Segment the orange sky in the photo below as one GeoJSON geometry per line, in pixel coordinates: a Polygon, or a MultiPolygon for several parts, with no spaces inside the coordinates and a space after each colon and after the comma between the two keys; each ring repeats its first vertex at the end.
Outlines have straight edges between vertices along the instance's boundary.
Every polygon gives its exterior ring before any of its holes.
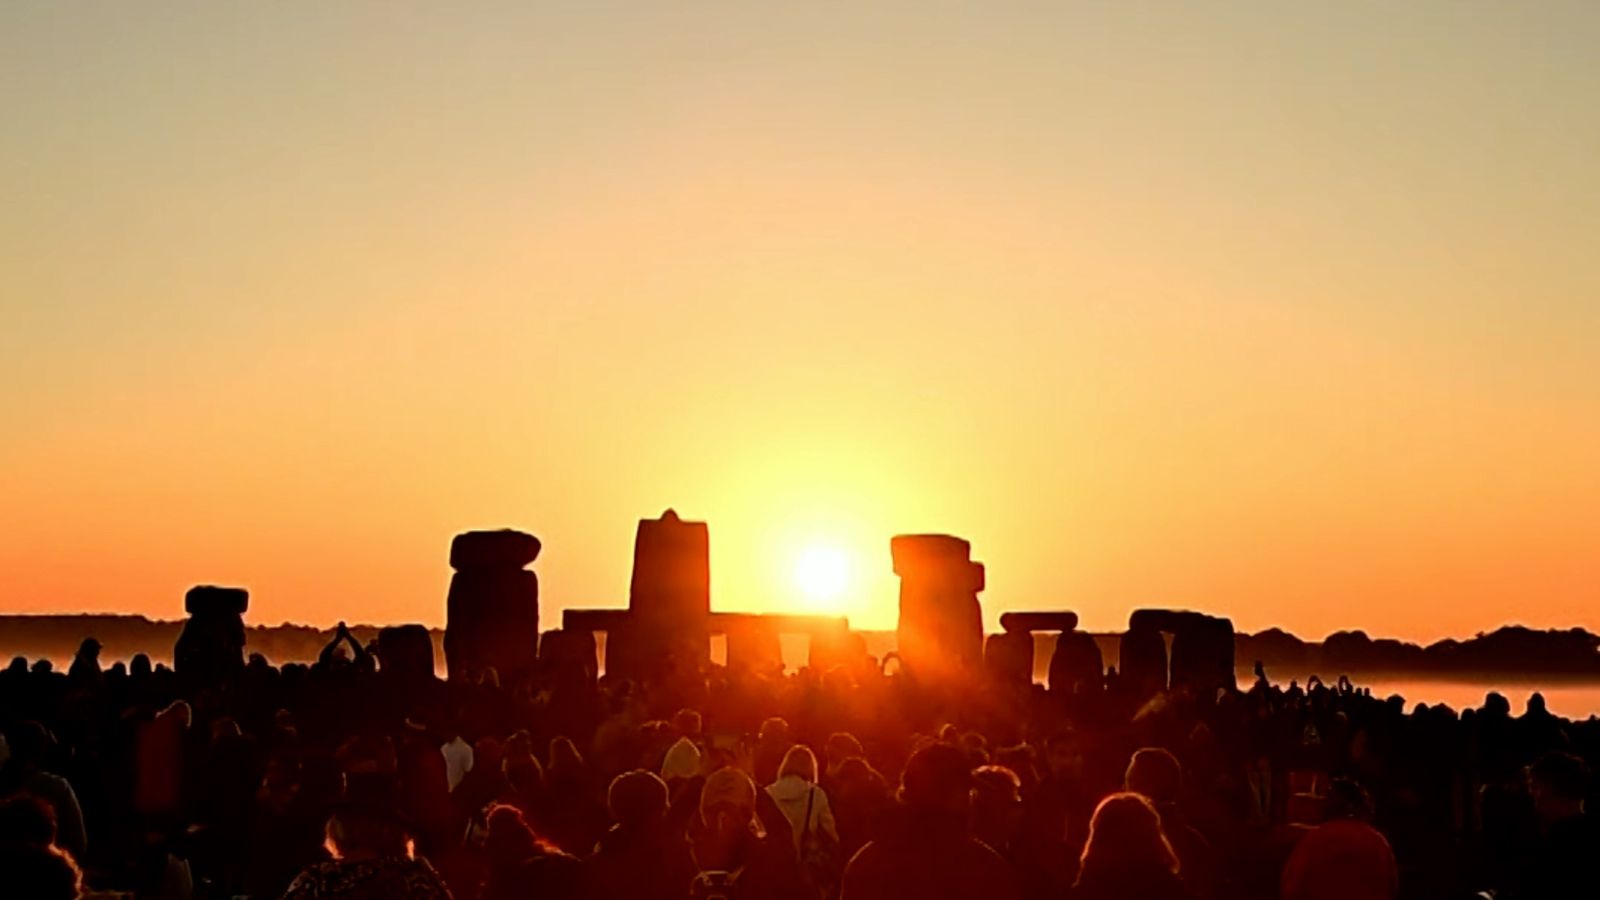
{"type": "Polygon", "coordinates": [[[1198,607],[1316,637],[1342,626],[1416,639],[1468,634],[1506,622],[1600,628],[1600,65],[1600,14],[1591,2],[1211,5],[1202,10],[1051,4],[1002,12],[970,4],[814,4],[778,11],[742,4],[381,4],[119,7],[17,1],[0,7],[0,272],[0,611],[122,610],[176,618],[186,586],[206,581],[250,586],[253,622],[442,621],[450,535],[465,528],[517,526],[541,536],[544,609],[624,603],[634,521],[669,507],[710,522],[716,609],[804,609],[792,567],[809,546],[837,548],[851,571],[839,608],[868,628],[894,624],[888,536],[907,530],[965,535],[990,572],[986,608],[1076,608],[1090,628],[1118,628],[1137,604],[1198,607]]]}

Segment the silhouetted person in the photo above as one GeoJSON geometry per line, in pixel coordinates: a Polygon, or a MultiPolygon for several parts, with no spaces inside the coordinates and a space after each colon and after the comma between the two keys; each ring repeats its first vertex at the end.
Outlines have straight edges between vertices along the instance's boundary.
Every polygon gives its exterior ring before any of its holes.
{"type": "Polygon", "coordinates": [[[1148,799],[1135,793],[1118,793],[1105,798],[1096,808],[1090,822],[1088,839],[1081,857],[1078,877],[1072,892],[1072,900],[1186,900],[1192,896],[1179,877],[1179,860],[1163,832],[1159,815],[1148,799]]]}
{"type": "Polygon", "coordinates": [[[821,896],[830,897],[836,894],[844,863],[840,857],[839,836],[827,793],[818,784],[817,760],[813,752],[805,745],[794,745],[786,754],[780,766],[777,780],[765,789],[787,820],[793,833],[797,853],[808,882],[821,896]]]}
{"type": "Polygon", "coordinates": [[[1398,894],[1398,867],[1388,841],[1368,823],[1371,817],[1371,801],[1365,790],[1351,780],[1338,779],[1330,786],[1326,821],[1300,839],[1283,870],[1281,894],[1283,900],[1391,900],[1398,894]]]}
{"type": "Polygon", "coordinates": [[[534,833],[519,809],[506,805],[490,807],[487,816],[487,835],[484,845],[488,866],[488,875],[479,900],[519,900],[530,897],[552,900],[579,900],[583,895],[584,875],[582,863],[534,833]]]}
{"type": "Polygon", "coordinates": [[[93,688],[99,685],[102,675],[99,658],[102,647],[99,641],[91,637],[82,642],[68,670],[68,676],[70,680],[81,687],[93,688]]]}
{"type": "Polygon", "coordinates": [[[875,835],[886,816],[894,807],[893,793],[888,782],[864,757],[857,756],[844,759],[838,766],[832,777],[830,798],[841,843],[841,859],[847,862],[875,835]]]}
{"type": "Polygon", "coordinates": [[[1539,835],[1522,880],[1519,896],[1535,900],[1600,896],[1600,823],[1585,807],[1589,776],[1588,768],[1580,758],[1564,753],[1553,753],[1540,758],[1529,770],[1528,779],[1539,835]]]}
{"type": "Polygon", "coordinates": [[[1125,773],[1125,790],[1146,796],[1160,815],[1163,831],[1179,860],[1181,876],[1190,891],[1203,900],[1217,894],[1217,867],[1215,853],[1209,841],[1189,823],[1180,805],[1183,785],[1182,768],[1177,758],[1163,748],[1144,748],[1134,754],[1125,773]]]}
{"type": "Polygon", "coordinates": [[[607,807],[615,823],[600,839],[586,864],[590,889],[595,900],[684,900],[696,872],[684,834],[667,826],[668,790],[662,779],[647,771],[636,770],[617,776],[608,789],[607,807]]]}
{"type": "Polygon", "coordinates": [[[307,868],[291,884],[283,900],[323,900],[327,898],[348,898],[352,900],[388,897],[410,900],[450,900],[451,894],[427,860],[413,857],[411,837],[402,817],[393,786],[382,777],[369,775],[352,781],[348,798],[329,818],[326,827],[326,844],[334,859],[307,868]]]}
{"type": "Polygon", "coordinates": [[[0,896],[22,898],[29,900],[79,900],[81,887],[81,873],[71,858],[54,849],[27,845],[0,845],[0,896]]]}
{"type": "Polygon", "coordinates": [[[706,896],[708,889],[719,890],[731,900],[813,900],[813,895],[805,882],[786,819],[764,792],[758,791],[749,776],[735,768],[722,768],[706,776],[699,801],[699,816],[691,835],[691,854],[698,872],[693,890],[706,896]],[[758,819],[758,810],[766,810],[758,819]]]}
{"type": "Polygon", "coordinates": [[[753,775],[759,784],[769,784],[776,780],[779,767],[788,751],[794,744],[789,723],[784,718],[772,717],[763,721],[758,731],[754,754],[754,766],[753,775]]]}
{"type": "Polygon", "coordinates": [[[46,770],[45,765],[51,744],[50,735],[39,722],[28,721],[11,728],[7,736],[9,757],[0,773],[0,795],[19,793],[36,797],[49,806],[55,821],[55,844],[68,853],[73,860],[84,859],[88,841],[82,809],[72,785],[62,776],[46,770]]]}
{"type": "Polygon", "coordinates": [[[912,754],[902,775],[898,810],[884,824],[879,836],[870,841],[849,863],[843,880],[842,900],[954,900],[981,896],[990,900],[1010,900],[1018,896],[1011,872],[997,853],[969,834],[971,775],[964,752],[945,744],[931,744],[912,754]]]}

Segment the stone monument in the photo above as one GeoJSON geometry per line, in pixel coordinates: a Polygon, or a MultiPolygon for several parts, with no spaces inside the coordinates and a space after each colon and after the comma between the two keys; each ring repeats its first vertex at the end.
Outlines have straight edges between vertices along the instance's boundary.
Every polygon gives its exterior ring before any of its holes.
{"type": "Polygon", "coordinates": [[[434,678],[434,649],[431,635],[426,627],[420,624],[407,624],[381,628],[377,637],[378,656],[381,672],[385,678],[407,684],[425,682],[434,678]]]}
{"type": "Polygon", "coordinates": [[[449,587],[444,648],[449,678],[458,679],[466,672],[494,668],[502,685],[510,684],[532,670],[537,658],[539,631],[537,576],[526,569],[538,556],[542,543],[531,534],[508,530],[467,532],[456,536],[451,545],[450,562],[455,571],[449,587]]]}
{"type": "Polygon", "coordinates": [[[1150,645],[1150,663],[1154,662],[1153,645],[1146,635],[1167,633],[1172,635],[1170,663],[1162,683],[1174,687],[1184,685],[1202,694],[1220,689],[1236,687],[1233,625],[1229,619],[1190,611],[1158,609],[1139,609],[1130,615],[1128,636],[1124,638],[1123,676],[1129,675],[1126,653],[1129,638],[1137,632],[1141,634],[1140,640],[1150,645]]]}
{"type": "Polygon", "coordinates": [[[898,535],[890,541],[894,573],[901,578],[896,651],[907,673],[924,682],[948,681],[981,671],[983,652],[982,610],[977,596],[984,588],[984,566],[970,559],[970,543],[949,535],[898,535]]]}
{"type": "Polygon", "coordinates": [[[174,646],[174,668],[179,675],[201,681],[222,681],[243,670],[246,636],[243,615],[248,609],[248,592],[240,588],[201,585],[190,589],[185,596],[185,610],[189,616],[174,646]]]}
{"type": "Polygon", "coordinates": [[[608,637],[607,672],[613,671],[613,649],[626,649],[627,659],[618,659],[615,670],[653,677],[673,665],[704,668],[709,662],[710,573],[709,568],[709,532],[705,522],[684,521],[670,508],[657,519],[640,520],[637,528],[626,632],[615,645],[608,637]]]}

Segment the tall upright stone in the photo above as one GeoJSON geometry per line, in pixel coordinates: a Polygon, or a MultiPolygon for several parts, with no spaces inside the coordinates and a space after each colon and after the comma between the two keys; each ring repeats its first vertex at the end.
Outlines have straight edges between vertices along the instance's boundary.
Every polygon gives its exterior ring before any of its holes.
{"type": "Polygon", "coordinates": [[[1232,622],[1228,619],[1190,611],[1157,609],[1139,609],[1130,614],[1128,638],[1137,633],[1164,632],[1172,635],[1169,675],[1162,683],[1175,688],[1182,685],[1203,695],[1219,689],[1236,688],[1234,634],[1232,622]]]}
{"type": "MultiPolygon", "coordinates": [[[[619,671],[630,671],[651,678],[673,664],[684,667],[703,667],[709,663],[710,572],[709,567],[709,533],[707,523],[682,520],[674,510],[668,508],[659,519],[641,519],[637,528],[629,600],[629,632],[624,641],[631,659],[620,661],[619,671]]],[[[606,669],[612,670],[609,640],[606,669]]]]}
{"type": "Polygon", "coordinates": [[[189,616],[174,646],[174,668],[179,675],[204,682],[223,681],[243,669],[246,637],[243,615],[248,609],[248,592],[240,588],[200,585],[190,589],[185,596],[185,610],[189,616]]]}
{"type": "Polygon", "coordinates": [[[1104,669],[1102,656],[1098,646],[1092,636],[1084,632],[1070,630],[1060,634],[1050,663],[1048,676],[1049,688],[1053,695],[1093,694],[1099,692],[1103,684],[1104,669]]]}
{"type": "Polygon", "coordinates": [[[454,569],[447,601],[447,624],[444,647],[449,678],[457,679],[467,672],[494,668],[503,685],[511,683],[533,670],[537,657],[539,630],[537,575],[526,568],[537,558],[542,546],[536,536],[506,529],[494,531],[472,531],[454,537],[449,561],[454,569]]]}
{"type": "Polygon", "coordinates": [[[1161,631],[1142,623],[1132,627],[1121,636],[1119,658],[1121,684],[1125,690],[1141,699],[1146,699],[1164,690],[1167,686],[1168,670],[1166,639],[1161,631]]]}
{"type": "Polygon", "coordinates": [[[946,682],[980,672],[983,658],[982,611],[977,595],[984,589],[984,566],[970,559],[970,543],[947,534],[899,535],[890,540],[894,573],[901,578],[896,650],[907,673],[925,682],[946,682]]]}
{"type": "Polygon", "coordinates": [[[434,648],[431,635],[426,627],[420,624],[403,624],[381,628],[377,636],[380,670],[388,681],[403,685],[413,685],[427,682],[435,678],[434,667],[434,648]]]}

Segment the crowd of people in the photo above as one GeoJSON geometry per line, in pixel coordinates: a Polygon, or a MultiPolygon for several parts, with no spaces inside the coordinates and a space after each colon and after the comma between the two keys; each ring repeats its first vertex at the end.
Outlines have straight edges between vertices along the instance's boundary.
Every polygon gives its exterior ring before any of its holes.
{"type": "Polygon", "coordinates": [[[90,640],[66,672],[18,657],[0,677],[0,898],[421,898],[559,900],[905,900],[1464,898],[1488,894],[1504,900],[1600,896],[1600,829],[1586,804],[1595,790],[1588,765],[1600,757],[1600,719],[1572,722],[1547,713],[1536,694],[1519,714],[1499,694],[1466,711],[1375,697],[1345,681],[1198,690],[1188,684],[1138,697],[1115,679],[1063,693],[966,677],[944,685],[868,661],[827,671],[681,666],[637,682],[570,668],[540,668],[509,683],[489,668],[449,680],[400,679],[344,631],[316,663],[273,666],[259,656],[222,678],[177,673],[142,656],[103,667],[90,640]]]}

